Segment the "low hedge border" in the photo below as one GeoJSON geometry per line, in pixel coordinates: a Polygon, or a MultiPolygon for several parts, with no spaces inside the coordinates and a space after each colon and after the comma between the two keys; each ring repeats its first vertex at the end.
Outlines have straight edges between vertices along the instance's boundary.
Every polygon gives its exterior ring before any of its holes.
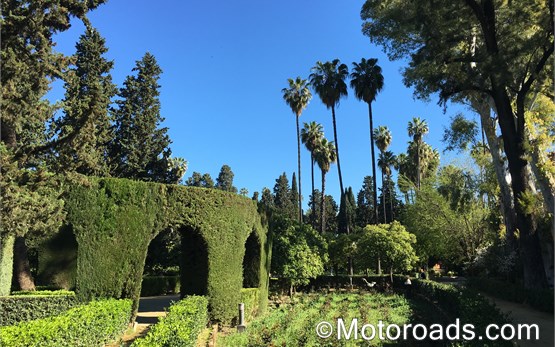
{"type": "Polygon", "coordinates": [[[545,289],[531,290],[524,288],[523,284],[510,283],[496,279],[479,277],[467,278],[467,285],[470,287],[483,292],[494,297],[505,300],[518,303],[525,303],[543,312],[552,313],[554,312],[554,293],[553,289],[545,289]]]}
{"type": "Polygon", "coordinates": [[[121,337],[128,325],[131,314],[131,300],[124,300],[108,299],[106,300],[94,301],[82,306],[75,307],[60,315],[26,322],[22,322],[12,326],[0,327],[0,346],[7,347],[43,347],[76,346],[90,347],[95,346],[102,346],[121,337]]]}
{"type": "Polygon", "coordinates": [[[142,281],[140,297],[148,296],[152,296],[170,294],[175,294],[180,292],[180,276],[144,276],[142,281]]]}
{"type": "MultiPolygon", "coordinates": [[[[475,332],[479,335],[484,332],[489,324],[496,324],[500,326],[511,322],[508,316],[504,314],[494,305],[478,293],[468,288],[455,286],[450,284],[439,283],[431,280],[416,279],[412,281],[413,291],[438,304],[441,308],[453,321],[458,318],[461,322],[461,326],[465,324],[472,324],[475,332]]],[[[473,340],[475,341],[458,341],[458,345],[463,346],[484,346],[483,341],[473,340]]],[[[507,341],[497,340],[495,346],[513,346],[512,341],[507,341]]]]}
{"type": "Polygon", "coordinates": [[[258,314],[259,310],[260,294],[260,290],[257,288],[242,288],[241,291],[241,302],[244,303],[245,309],[245,319],[247,323],[252,321],[258,314]]]}
{"type": "Polygon", "coordinates": [[[76,306],[78,303],[73,292],[64,291],[48,292],[41,291],[31,294],[33,292],[17,292],[10,296],[0,297],[0,326],[14,325],[20,322],[51,317],[62,313],[76,306]]]}
{"type": "Polygon", "coordinates": [[[149,331],[145,337],[135,340],[131,346],[136,347],[145,346],[149,347],[166,346],[195,347],[197,344],[197,338],[201,331],[207,326],[208,320],[208,299],[202,296],[188,296],[181,300],[176,302],[171,305],[166,316],[161,318],[149,331]]]}

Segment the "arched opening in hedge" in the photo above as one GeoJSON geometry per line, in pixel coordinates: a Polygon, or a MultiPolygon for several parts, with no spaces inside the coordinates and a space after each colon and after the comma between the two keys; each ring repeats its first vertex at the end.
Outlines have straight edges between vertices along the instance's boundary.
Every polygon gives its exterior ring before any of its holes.
{"type": "Polygon", "coordinates": [[[252,231],[247,239],[245,243],[245,254],[243,260],[243,288],[258,288],[260,285],[260,266],[261,246],[260,241],[255,231],[252,231]]]}
{"type": "Polygon", "coordinates": [[[190,295],[206,295],[208,290],[208,276],[209,272],[208,257],[208,246],[206,241],[199,231],[191,227],[180,227],[181,239],[181,264],[180,268],[181,278],[181,296],[190,295]]]}
{"type": "Polygon", "coordinates": [[[37,284],[45,286],[52,286],[58,288],[75,290],[76,281],[76,273],[78,253],[78,244],[73,230],[70,225],[65,225],[56,233],[38,245],[37,274],[37,284]]]}
{"type": "Polygon", "coordinates": [[[145,264],[143,275],[146,276],[168,276],[179,275],[181,258],[181,234],[178,230],[168,227],[161,231],[149,244],[145,264]]]}

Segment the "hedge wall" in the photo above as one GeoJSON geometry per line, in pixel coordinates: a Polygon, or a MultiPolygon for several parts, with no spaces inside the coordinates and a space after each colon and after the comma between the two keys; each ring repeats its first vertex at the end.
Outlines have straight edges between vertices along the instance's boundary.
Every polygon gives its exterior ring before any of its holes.
{"type": "Polygon", "coordinates": [[[66,198],[67,222],[73,229],[78,245],[76,291],[79,298],[86,300],[101,297],[130,298],[134,300],[133,313],[137,310],[143,271],[149,243],[163,229],[171,227],[181,231],[184,261],[182,265],[181,284],[181,294],[207,294],[210,315],[213,321],[229,322],[236,316],[243,280],[243,260],[247,238],[254,232],[257,240],[260,254],[258,284],[261,291],[260,302],[264,304],[267,299],[269,255],[269,246],[266,233],[267,227],[262,222],[254,201],[236,194],[210,189],[133,181],[125,179],[96,179],[82,176],[79,182],[70,182],[66,198]],[[200,269],[190,262],[191,252],[186,249],[191,246],[190,238],[196,243],[195,251],[201,251],[195,257],[205,258],[200,269]],[[205,274],[199,277],[194,274],[205,274]]]}
{"type": "Polygon", "coordinates": [[[29,294],[0,297],[0,326],[12,325],[23,321],[27,321],[49,317],[59,314],[77,305],[77,301],[74,294],[69,292],[57,295],[35,295],[29,294]]]}

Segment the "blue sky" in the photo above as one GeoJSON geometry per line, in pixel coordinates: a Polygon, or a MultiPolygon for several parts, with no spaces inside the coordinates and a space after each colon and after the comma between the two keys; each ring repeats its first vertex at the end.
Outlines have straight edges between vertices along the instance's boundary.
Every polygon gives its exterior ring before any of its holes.
{"type": "MultiPolygon", "coordinates": [[[[148,51],[155,55],[163,71],[161,78],[161,112],[173,143],[171,147],[174,155],[183,157],[190,163],[186,178],[194,171],[210,173],[215,180],[223,163],[230,165],[235,174],[235,186],[249,189],[249,195],[266,187],[273,188],[276,179],[283,171],[290,177],[297,168],[296,132],[294,115],[282,99],[281,89],[287,86],[286,78],[307,78],[316,61],[325,61],[337,58],[349,66],[362,58],[378,58],[386,85],[373,104],[374,126],[387,125],[394,136],[390,149],[395,153],[405,152],[409,139],[406,128],[411,117],[418,116],[428,120],[430,131],[425,140],[441,152],[443,165],[454,159],[455,155],[442,152],[441,136],[450,116],[466,109],[450,104],[445,114],[435,98],[428,103],[413,99],[412,91],[404,86],[400,72],[405,62],[390,62],[380,48],[372,45],[361,32],[362,22],[359,15],[363,1],[335,1],[329,0],[289,1],[250,0],[228,1],[181,1],[111,0],[88,15],[92,23],[106,40],[109,51],[107,56],[116,63],[112,75],[115,83],[120,86],[137,61],[148,51]]],[[[364,176],[371,174],[368,113],[366,104],[356,100],[349,88],[349,96],[341,101],[336,111],[340,154],[344,185],[353,187],[355,194],[360,189],[364,176]]],[[[315,94],[301,118],[301,122],[316,121],[324,125],[326,138],[333,140],[331,114],[315,94]]],[[[57,50],[67,54],[75,53],[75,43],[84,30],[82,23],[75,21],[71,29],[56,36],[57,50]]],[[[302,184],[305,207],[310,193],[310,155],[302,148],[302,184]]],[[[327,177],[326,191],[339,200],[337,168],[334,164],[327,177]]],[[[58,82],[50,95],[54,99],[63,98],[58,82]]],[[[316,185],[320,186],[319,169],[316,175],[316,185]]]]}

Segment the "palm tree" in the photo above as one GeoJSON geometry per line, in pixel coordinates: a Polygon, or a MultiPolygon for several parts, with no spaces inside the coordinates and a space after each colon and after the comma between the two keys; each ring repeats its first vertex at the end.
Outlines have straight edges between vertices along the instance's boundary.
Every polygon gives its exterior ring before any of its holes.
{"type": "Polygon", "coordinates": [[[354,89],[356,98],[365,102],[368,104],[370,135],[371,154],[374,197],[374,211],[376,223],[378,222],[377,197],[377,187],[374,144],[373,127],[372,102],[375,101],[376,95],[380,92],[384,85],[384,80],[381,68],[377,64],[377,59],[367,59],[362,58],[360,63],[353,62],[353,66],[350,85],[354,89]]]}
{"type": "Polygon", "coordinates": [[[416,161],[417,170],[416,175],[416,183],[417,189],[420,189],[421,181],[421,167],[420,163],[422,139],[424,135],[428,133],[429,129],[427,124],[425,120],[422,120],[418,117],[414,117],[408,124],[408,128],[407,128],[409,136],[412,136],[417,150],[416,161]]]}
{"type": "MultiPolygon", "coordinates": [[[[314,167],[315,161],[314,154],[315,150],[320,143],[324,135],[323,130],[323,125],[313,121],[309,123],[304,123],[303,127],[301,130],[301,140],[311,155],[311,166],[312,198],[312,206],[315,207],[315,198],[314,194],[315,190],[314,183],[314,167]]],[[[311,211],[311,221],[314,222],[315,211],[311,211]]]]}
{"type": "Polygon", "coordinates": [[[312,72],[309,77],[311,85],[327,108],[332,110],[332,115],[334,135],[335,148],[341,194],[344,193],[339,154],[335,110],[336,105],[338,105],[340,99],[348,94],[345,80],[348,75],[348,67],[344,64],[340,64],[339,58],[332,61],[323,63],[317,60],[316,65],[311,69],[312,72]]]}
{"type": "MultiPolygon", "coordinates": [[[[373,130],[373,136],[376,141],[376,145],[380,151],[380,158],[384,154],[389,146],[392,140],[392,136],[390,130],[385,126],[380,126],[373,130]]],[[[378,159],[378,166],[380,166],[382,175],[382,202],[384,213],[384,223],[387,223],[386,217],[385,200],[385,191],[384,170],[380,163],[380,159],[378,159]]]]}
{"type": "Polygon", "coordinates": [[[321,210],[321,219],[320,230],[323,234],[325,230],[325,175],[329,170],[332,163],[336,162],[337,159],[336,154],[337,156],[336,148],[333,142],[329,142],[326,138],[322,138],[319,144],[316,148],[314,153],[316,161],[321,170],[322,174],[322,181],[321,204],[320,206],[321,210]]]}
{"type": "MultiPolygon", "coordinates": [[[[384,173],[389,183],[392,171],[391,169],[396,163],[396,158],[392,151],[382,151],[379,156],[377,163],[381,170],[382,174],[382,197],[384,212],[384,223],[387,223],[385,204],[386,204],[385,199],[386,187],[384,177],[384,173]]],[[[393,219],[393,198],[391,186],[389,190],[390,206],[390,210],[391,222],[393,219]]]]}
{"type": "Polygon", "coordinates": [[[284,100],[290,107],[296,117],[297,144],[298,154],[298,175],[299,197],[299,215],[298,213],[299,220],[302,224],[302,204],[301,173],[301,163],[300,140],[299,118],[312,97],[311,93],[308,87],[307,81],[298,77],[294,80],[288,78],[289,88],[283,88],[282,91],[284,100]]]}

